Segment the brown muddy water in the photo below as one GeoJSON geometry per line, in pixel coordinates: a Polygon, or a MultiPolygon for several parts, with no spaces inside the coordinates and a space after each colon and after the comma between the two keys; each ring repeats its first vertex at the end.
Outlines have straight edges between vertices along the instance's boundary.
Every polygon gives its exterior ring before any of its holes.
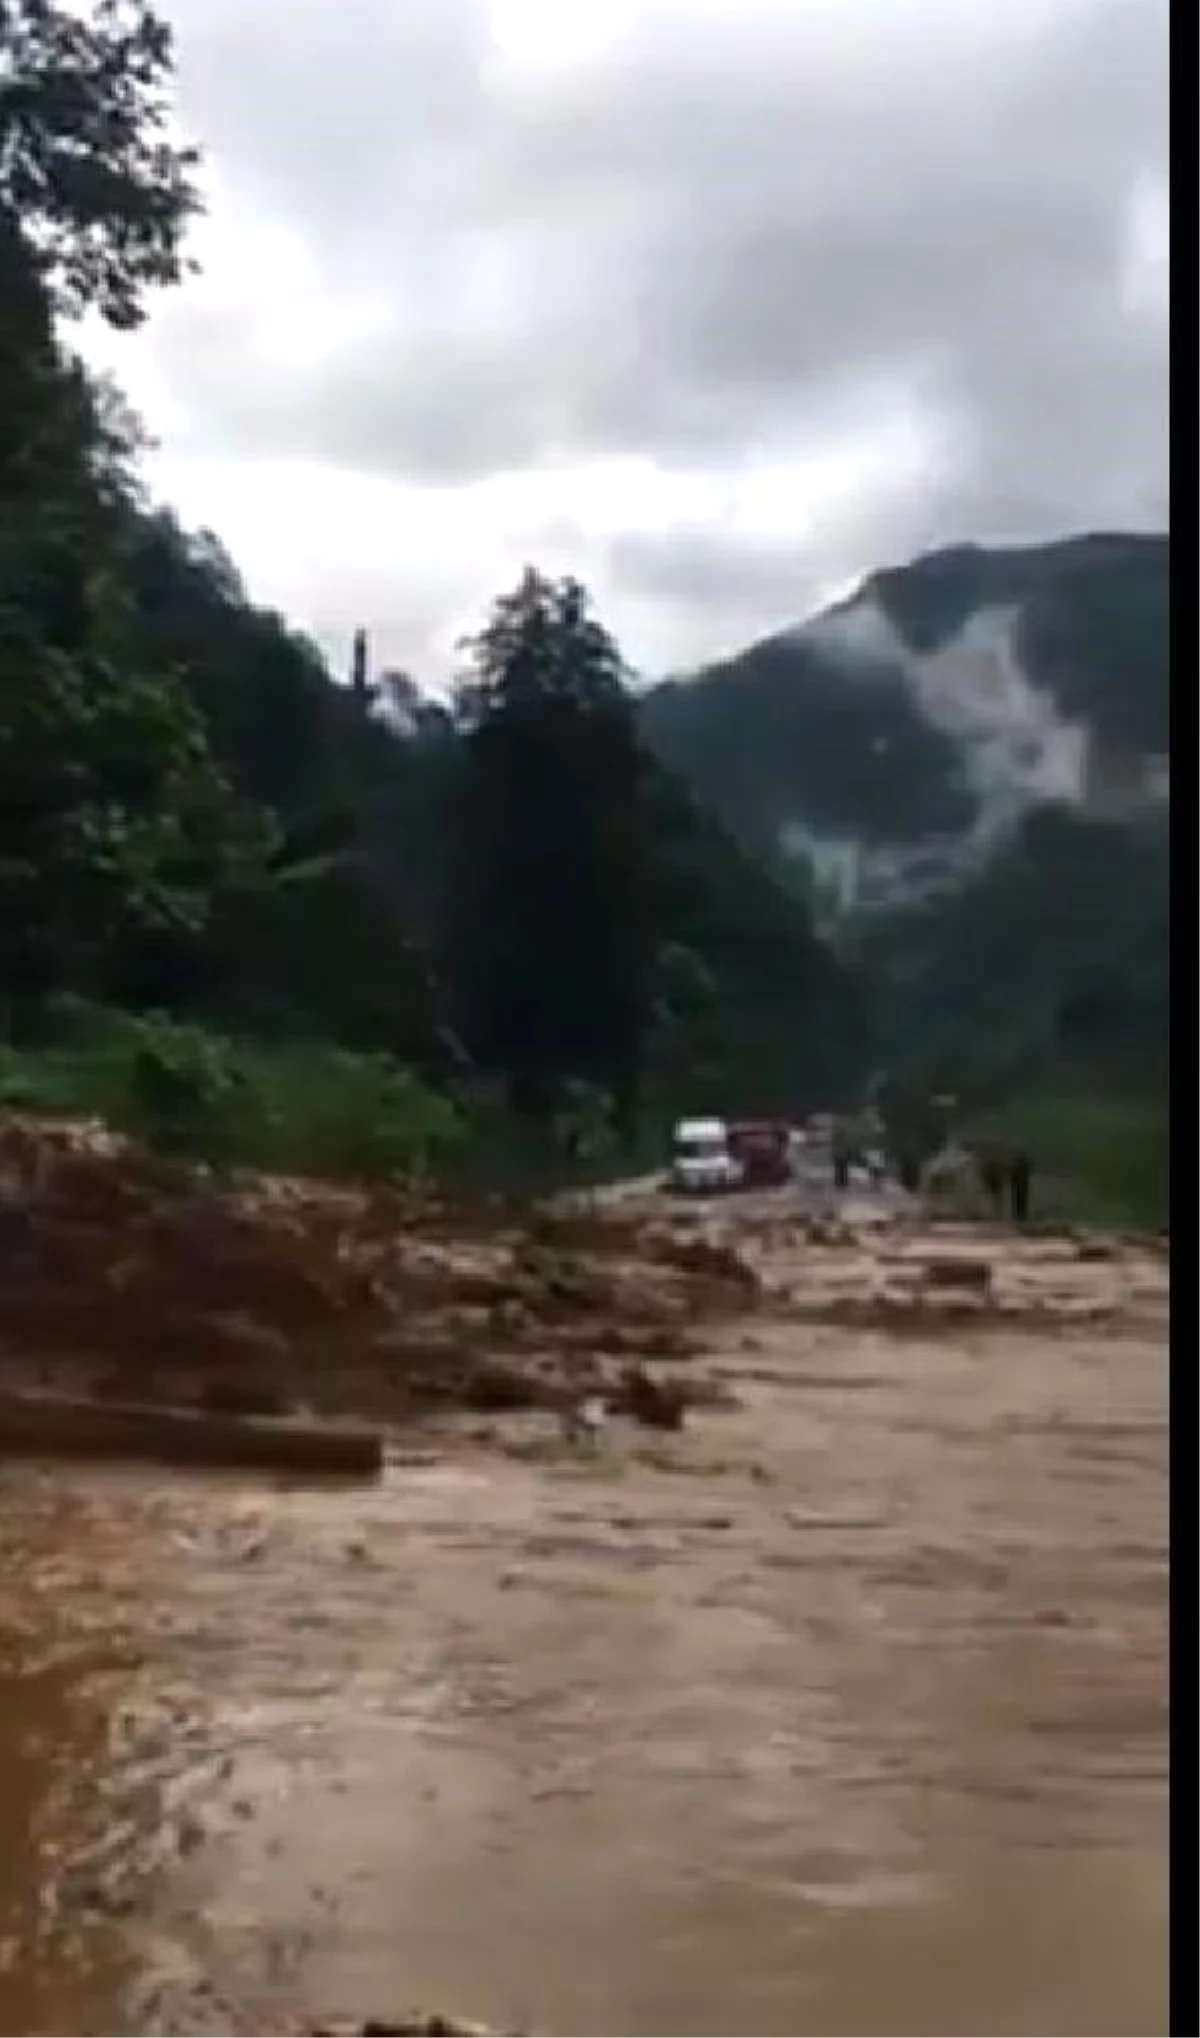
{"type": "MultiPolygon", "coordinates": [[[[394,2012],[414,2002],[541,2033],[1157,2033],[1166,2031],[1166,1364],[1155,1310],[1121,1329],[1048,1338],[1001,1330],[923,1341],[777,1322],[729,1334],[721,1359],[744,1401],[648,1451],[643,1436],[614,1435],[595,1464],[562,1458],[533,1417],[500,1450],[445,1430],[367,1491],[97,1470],[0,1467],[0,2032],[254,2031],[281,2017],[394,2012]]],[[[1162,1269],[1096,1270],[1150,1297],[1162,1269]]]]}

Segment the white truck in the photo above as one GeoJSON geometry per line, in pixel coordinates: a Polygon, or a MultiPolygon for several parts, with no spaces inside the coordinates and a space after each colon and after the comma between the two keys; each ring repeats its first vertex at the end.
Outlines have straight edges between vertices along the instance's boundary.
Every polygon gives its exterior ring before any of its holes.
{"type": "Polygon", "coordinates": [[[669,1187],[682,1193],[700,1194],[727,1191],[739,1186],[742,1179],[742,1165],[730,1149],[728,1127],[724,1119],[696,1119],[680,1120],[674,1128],[670,1165],[667,1180],[669,1187]]]}

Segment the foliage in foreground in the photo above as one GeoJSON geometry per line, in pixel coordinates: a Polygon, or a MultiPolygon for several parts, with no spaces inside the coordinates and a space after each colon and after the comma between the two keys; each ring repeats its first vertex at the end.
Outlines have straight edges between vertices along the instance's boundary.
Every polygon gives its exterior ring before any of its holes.
{"type": "Polygon", "coordinates": [[[268,1044],[236,1040],[169,1019],[82,1008],[60,1015],[55,1037],[33,1049],[0,1049],[0,1105],[57,1115],[96,1116],[162,1152],[227,1166],[244,1165],[282,1173],[379,1177],[421,1174],[448,1164],[466,1136],[463,1115],[410,1071],[381,1055],[361,1055],[324,1042],[268,1044]]]}

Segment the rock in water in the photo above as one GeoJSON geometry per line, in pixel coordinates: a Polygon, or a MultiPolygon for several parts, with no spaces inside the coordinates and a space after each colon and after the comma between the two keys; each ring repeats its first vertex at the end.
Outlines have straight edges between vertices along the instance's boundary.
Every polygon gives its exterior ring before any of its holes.
{"type": "Polygon", "coordinates": [[[965,1255],[948,1254],[927,1259],[923,1265],[921,1274],[929,1287],[966,1289],[978,1293],[990,1293],[993,1279],[993,1267],[990,1261],[965,1255]]]}
{"type": "Polygon", "coordinates": [[[682,1429],[684,1422],[685,1394],[678,1386],[658,1379],[643,1366],[636,1365],[625,1368],[622,1377],[624,1407],[633,1419],[649,1427],[673,1431],[682,1429]]]}
{"type": "Polygon", "coordinates": [[[395,2020],[372,2018],[361,2020],[336,2020],[303,2026],[304,2038],[501,2038],[488,2025],[437,2013],[414,2012],[395,2020]]]}

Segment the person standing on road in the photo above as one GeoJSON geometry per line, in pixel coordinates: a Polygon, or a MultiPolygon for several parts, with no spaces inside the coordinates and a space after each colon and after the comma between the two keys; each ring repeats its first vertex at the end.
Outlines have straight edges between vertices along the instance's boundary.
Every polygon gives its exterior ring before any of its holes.
{"type": "Polygon", "coordinates": [[[1018,1151],[1011,1159],[1008,1170],[1011,1214],[1014,1224],[1023,1225],[1028,1219],[1030,1210],[1032,1167],[1028,1154],[1018,1151]]]}
{"type": "Polygon", "coordinates": [[[993,1217],[998,1221],[1002,1218],[1007,1175],[1011,1194],[1011,1164],[1007,1169],[1003,1158],[994,1151],[985,1151],[979,1155],[979,1173],[982,1186],[993,1217]]]}
{"type": "Polygon", "coordinates": [[[834,1188],[843,1193],[849,1186],[852,1151],[849,1130],[843,1119],[838,1119],[833,1128],[831,1142],[831,1152],[834,1188]]]}

